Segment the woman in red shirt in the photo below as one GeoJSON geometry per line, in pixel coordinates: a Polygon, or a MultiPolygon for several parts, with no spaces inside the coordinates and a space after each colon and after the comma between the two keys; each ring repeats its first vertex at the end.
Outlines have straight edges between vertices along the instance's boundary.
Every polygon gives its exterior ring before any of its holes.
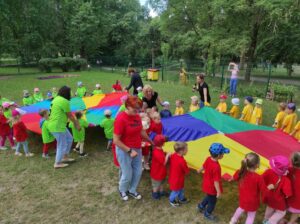
{"type": "Polygon", "coordinates": [[[143,129],[141,119],[138,113],[142,106],[142,101],[138,97],[134,96],[129,96],[125,102],[126,110],[118,114],[115,120],[114,125],[114,133],[113,140],[116,147],[116,151],[117,159],[120,165],[121,174],[119,184],[119,190],[122,200],[127,201],[128,199],[128,195],[136,199],[141,199],[142,197],[136,190],[138,186],[141,176],[142,172],[142,154],[141,150],[142,138],[151,143],[152,141],[143,129]]]}

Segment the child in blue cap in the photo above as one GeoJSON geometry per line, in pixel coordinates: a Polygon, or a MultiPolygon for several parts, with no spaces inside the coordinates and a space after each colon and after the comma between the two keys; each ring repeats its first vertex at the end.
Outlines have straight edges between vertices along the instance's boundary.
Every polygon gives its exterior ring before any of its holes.
{"type": "Polygon", "coordinates": [[[209,151],[211,156],[207,158],[202,167],[197,171],[200,173],[204,171],[202,187],[203,192],[207,194],[206,195],[202,202],[198,204],[198,208],[199,212],[204,213],[204,217],[209,220],[214,221],[217,219],[212,213],[214,210],[217,200],[221,196],[223,189],[222,190],[221,173],[221,167],[218,161],[223,158],[224,154],[227,154],[231,151],[219,143],[214,143],[210,146],[209,151]]]}

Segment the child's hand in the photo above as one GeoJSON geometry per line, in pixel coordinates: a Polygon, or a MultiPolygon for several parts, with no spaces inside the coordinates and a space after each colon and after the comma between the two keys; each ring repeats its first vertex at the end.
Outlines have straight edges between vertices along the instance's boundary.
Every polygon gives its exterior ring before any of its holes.
{"type": "Polygon", "coordinates": [[[218,192],[216,196],[217,198],[221,198],[222,195],[221,192],[218,192]]]}
{"type": "Polygon", "coordinates": [[[268,190],[274,190],[275,188],[276,187],[272,184],[271,184],[267,186],[268,190]]]}

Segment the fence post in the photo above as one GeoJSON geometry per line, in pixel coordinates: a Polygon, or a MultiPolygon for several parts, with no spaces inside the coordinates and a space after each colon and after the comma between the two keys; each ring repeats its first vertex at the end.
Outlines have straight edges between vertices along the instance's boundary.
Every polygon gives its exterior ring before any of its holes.
{"type": "Polygon", "coordinates": [[[267,83],[266,88],[265,96],[267,96],[268,91],[269,87],[270,80],[272,71],[272,66],[273,65],[269,64],[269,71],[267,83]]]}
{"type": "Polygon", "coordinates": [[[221,91],[223,87],[224,75],[225,66],[223,64],[222,66],[221,79],[221,91]]]}

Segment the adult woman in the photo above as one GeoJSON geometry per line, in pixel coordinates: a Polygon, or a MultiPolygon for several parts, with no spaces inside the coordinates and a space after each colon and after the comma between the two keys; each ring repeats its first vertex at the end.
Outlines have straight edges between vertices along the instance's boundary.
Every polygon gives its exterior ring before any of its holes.
{"type": "Polygon", "coordinates": [[[158,97],[158,93],[154,91],[152,87],[149,85],[145,85],[143,89],[143,93],[144,95],[142,99],[143,101],[143,107],[144,109],[151,108],[157,108],[157,102],[160,105],[162,105],[162,102],[159,96],[158,97]]]}
{"type": "Polygon", "coordinates": [[[232,72],[231,73],[230,82],[230,95],[231,97],[235,97],[236,95],[237,84],[238,78],[239,68],[238,70],[238,65],[232,62],[230,62],[228,67],[228,71],[232,72]]]}
{"type": "Polygon", "coordinates": [[[68,119],[72,121],[77,129],[80,130],[80,127],[77,120],[73,116],[71,112],[70,105],[71,94],[71,90],[68,86],[64,86],[60,88],[57,97],[53,100],[51,104],[49,120],[48,124],[48,128],[51,133],[55,138],[57,142],[57,146],[56,157],[55,161],[54,168],[63,168],[69,165],[63,162],[71,162],[75,160],[67,157],[71,149],[72,144],[73,140],[72,136],[68,130],[67,125],[68,119]]]}
{"type": "Polygon", "coordinates": [[[193,91],[198,91],[200,96],[201,101],[200,103],[200,107],[203,107],[205,104],[205,106],[210,105],[211,99],[209,92],[209,88],[207,84],[204,80],[204,74],[198,74],[196,78],[196,83],[193,88],[193,91]]]}
{"type": "Polygon", "coordinates": [[[128,69],[128,73],[131,77],[131,80],[129,85],[124,89],[127,91],[129,91],[132,86],[133,88],[133,95],[137,95],[138,93],[137,89],[138,87],[142,87],[144,86],[140,75],[134,70],[136,69],[130,68],[128,69]]]}
{"type": "Polygon", "coordinates": [[[142,172],[142,157],[141,148],[142,138],[151,143],[151,140],[143,129],[141,119],[138,113],[142,106],[142,101],[136,96],[129,96],[125,102],[126,110],[118,114],[114,123],[114,133],[113,140],[116,147],[116,151],[117,159],[120,165],[121,173],[119,183],[119,190],[121,199],[125,201],[128,200],[128,195],[136,199],[141,199],[142,197],[136,190],[138,186],[141,176],[142,172]]]}

